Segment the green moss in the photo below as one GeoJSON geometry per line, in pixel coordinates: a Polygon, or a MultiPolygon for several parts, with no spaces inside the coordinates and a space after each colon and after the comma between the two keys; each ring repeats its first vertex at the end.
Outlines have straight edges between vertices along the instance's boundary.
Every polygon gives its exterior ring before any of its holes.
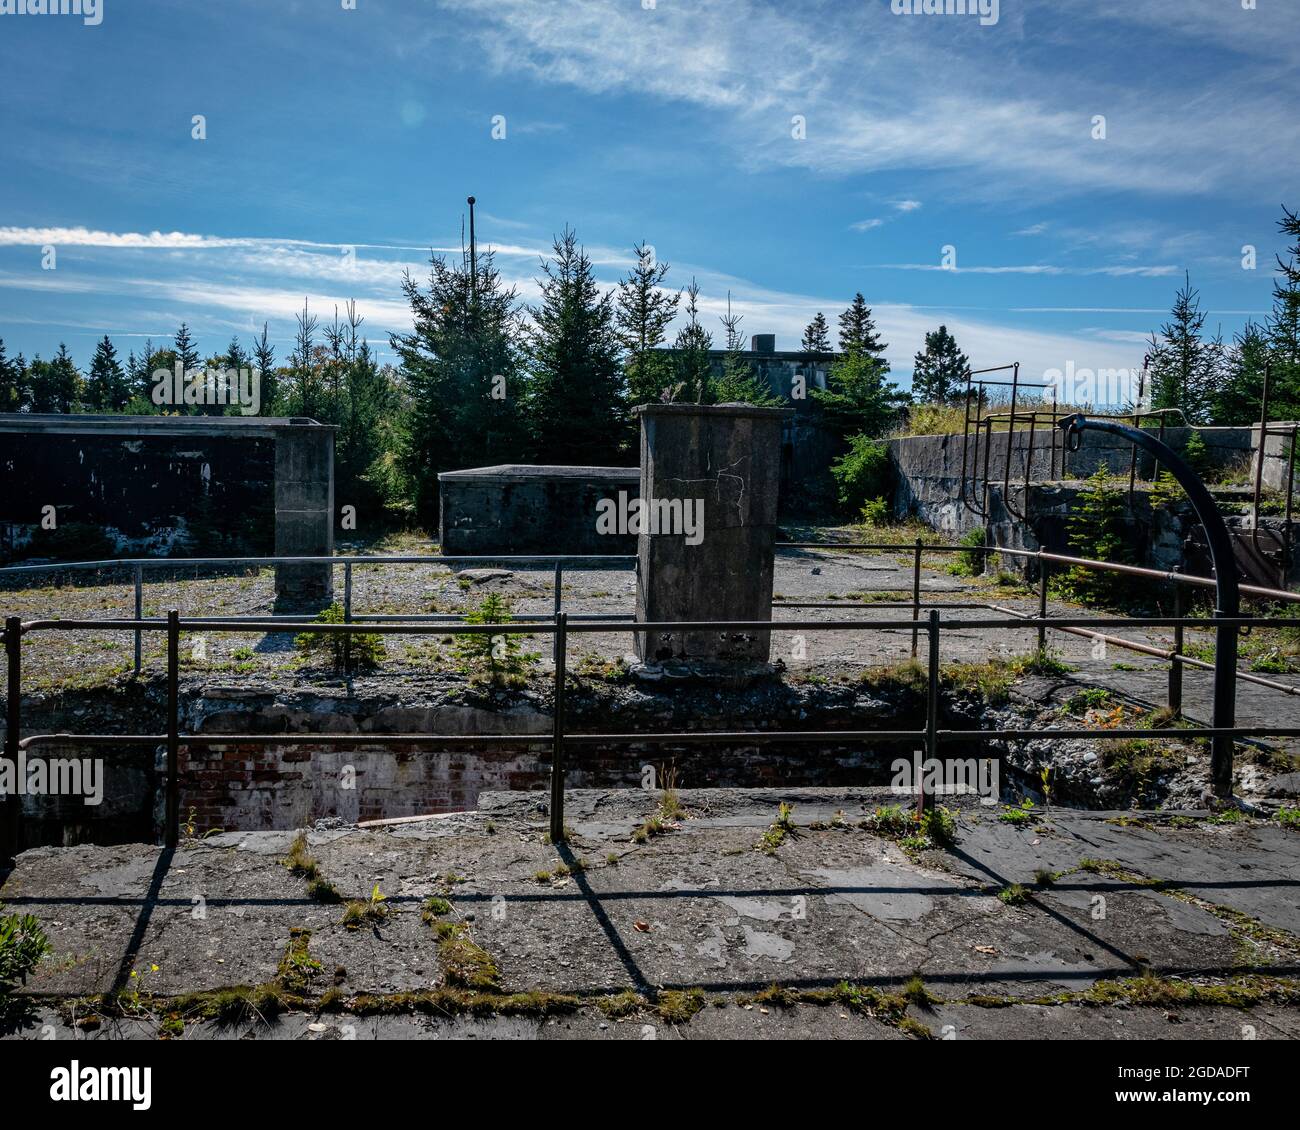
{"type": "Polygon", "coordinates": [[[500,992],[500,973],[490,955],[470,938],[468,928],[463,924],[452,924],[440,923],[440,926],[452,925],[452,929],[443,932],[439,944],[439,955],[443,970],[445,985],[452,987],[484,992],[500,992]]]}
{"type": "Polygon", "coordinates": [[[698,987],[682,990],[665,990],[658,994],[655,1003],[657,1013],[665,1022],[677,1024],[686,1023],[706,1005],[706,999],[704,991],[698,987]]]}
{"type": "Polygon", "coordinates": [[[629,989],[620,993],[598,998],[596,1002],[597,1006],[604,1015],[611,1019],[619,1019],[632,1015],[649,1007],[644,997],[629,989]]]}

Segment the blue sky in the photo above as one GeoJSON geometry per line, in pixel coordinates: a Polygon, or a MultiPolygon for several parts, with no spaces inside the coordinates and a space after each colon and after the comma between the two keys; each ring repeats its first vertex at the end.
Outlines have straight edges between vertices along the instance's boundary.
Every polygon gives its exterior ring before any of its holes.
{"type": "Polygon", "coordinates": [[[1287,0],[1081,0],[1001,0],[994,25],[966,15],[896,15],[889,0],[360,0],[351,11],[338,0],[102,0],[102,23],[88,27],[77,16],[0,15],[0,334],[10,352],[51,354],[63,340],[81,363],[106,331],[123,353],[188,321],[207,353],[268,323],[283,357],[305,295],[323,321],[354,296],[372,342],[408,325],[399,287],[403,265],[422,275],[430,247],[458,253],[465,195],[478,196],[480,237],[526,300],[535,297],[538,258],[565,223],[573,225],[609,284],[627,269],[634,241],[653,243],[676,287],[698,277],[706,322],[719,338],[728,289],[747,333],[774,332],[788,349],[818,308],[832,320],[858,289],[875,309],[903,383],[926,330],[946,321],[977,367],[1020,360],[1032,379],[1050,368],[1136,366],[1187,270],[1225,335],[1268,308],[1281,204],[1300,208],[1300,2],[1287,0]],[[955,247],[957,271],[938,270],[944,245],[955,247]],[[1258,247],[1258,270],[1242,269],[1243,246],[1258,247]],[[191,138],[193,115],[206,117],[206,141],[191,138]],[[55,247],[57,269],[42,270],[43,246],[55,247]],[[505,138],[492,138],[495,115],[505,116],[505,138]]]}

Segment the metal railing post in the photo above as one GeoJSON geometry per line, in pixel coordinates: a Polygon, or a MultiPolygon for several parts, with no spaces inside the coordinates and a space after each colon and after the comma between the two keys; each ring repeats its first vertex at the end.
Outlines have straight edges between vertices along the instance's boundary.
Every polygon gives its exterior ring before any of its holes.
{"type": "Polygon", "coordinates": [[[179,839],[179,615],[176,609],[168,611],[167,622],[167,716],[165,834],[165,845],[174,849],[179,839]]]}
{"type": "MultiPolygon", "coordinates": [[[[137,562],[133,570],[134,598],[134,618],[138,621],[143,619],[143,566],[137,562]]],[[[142,630],[137,627],[134,631],[134,675],[140,675],[142,668],[142,630]]]]}
{"type": "MultiPolygon", "coordinates": [[[[1183,653],[1184,643],[1184,627],[1180,623],[1174,627],[1174,643],[1168,676],[1168,710],[1173,718],[1181,717],[1183,698],[1183,663],[1177,658],[1183,653]]],[[[1183,589],[1181,585],[1174,584],[1174,616],[1181,619],[1185,614],[1183,589]]]]}
{"type": "Polygon", "coordinates": [[[562,609],[562,598],[563,566],[561,562],[557,561],[554,568],[553,603],[553,608],[554,614],[559,615],[562,609]]]}
{"type": "MultiPolygon", "coordinates": [[[[915,542],[913,573],[912,616],[913,622],[919,622],[922,551],[922,540],[918,537],[915,542]]],[[[912,631],[911,648],[911,658],[915,659],[918,654],[918,627],[914,627],[912,631]]]]}
{"type": "Polygon", "coordinates": [[[4,639],[7,662],[7,691],[4,751],[6,757],[12,760],[15,777],[15,790],[0,800],[0,863],[6,863],[15,857],[21,846],[21,795],[18,790],[17,775],[19,771],[19,747],[21,724],[21,619],[12,615],[5,620],[4,639]]]}
{"type": "Polygon", "coordinates": [[[567,614],[561,611],[555,614],[556,630],[554,644],[555,673],[553,723],[552,756],[550,791],[550,841],[557,844],[565,841],[564,820],[564,740],[567,642],[567,614]]]}
{"type": "MultiPolygon", "coordinates": [[[[938,722],[940,667],[940,632],[939,611],[931,608],[928,620],[928,660],[927,705],[925,741],[926,762],[937,764],[939,755],[938,722]]],[[[918,817],[922,817],[927,807],[932,807],[933,801],[927,794],[924,787],[925,774],[924,765],[917,781],[918,794],[917,809],[918,817]]]]}
{"type": "MultiPolygon", "coordinates": [[[[1039,567],[1039,592],[1038,613],[1040,620],[1046,621],[1048,612],[1048,576],[1049,564],[1041,557],[1041,551],[1038,559],[1039,567]]],[[[1041,623],[1038,628],[1037,636],[1038,642],[1038,652],[1040,656],[1046,654],[1046,623],[1041,623]]]]}
{"type": "MultiPolygon", "coordinates": [[[[344,562],[344,622],[350,624],[352,620],[352,562],[344,562]]],[[[352,636],[350,632],[344,634],[344,672],[351,672],[352,666],[352,636]]]]}

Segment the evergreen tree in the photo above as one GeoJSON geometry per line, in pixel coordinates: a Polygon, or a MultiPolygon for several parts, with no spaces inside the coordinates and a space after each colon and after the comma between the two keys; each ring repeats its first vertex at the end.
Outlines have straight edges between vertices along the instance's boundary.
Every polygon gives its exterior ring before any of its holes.
{"type": "Polygon", "coordinates": [[[727,314],[720,317],[725,330],[726,350],[722,374],[712,383],[711,396],[714,403],[741,403],[770,407],[781,406],[783,400],[774,394],[768,385],[757,377],[750,362],[744,357],[742,333],[740,329],[741,315],[732,313],[729,291],[727,314]]]}
{"type": "Polygon", "coordinates": [[[699,403],[704,402],[708,393],[711,373],[708,353],[712,348],[712,337],[699,321],[698,297],[700,289],[694,277],[685,290],[687,324],[680,329],[674,342],[678,383],[664,393],[666,399],[682,399],[699,403]]]}
{"type": "Polygon", "coordinates": [[[829,428],[844,442],[857,435],[873,438],[881,436],[894,424],[905,398],[894,384],[885,380],[886,368],[875,358],[859,348],[850,351],[832,366],[828,378],[828,389],[810,389],[812,397],[821,405],[829,428]]]}
{"type": "Polygon", "coordinates": [[[884,353],[888,345],[881,341],[870,308],[866,305],[863,295],[857,292],[850,306],[839,316],[839,336],[840,352],[847,353],[860,352],[879,361],[884,367],[883,372],[888,372],[888,366],[884,361],[884,353]]]}
{"type": "Polygon", "coordinates": [[[1266,322],[1266,330],[1272,361],[1272,407],[1270,414],[1275,418],[1300,419],[1300,216],[1284,207],[1279,229],[1293,239],[1285,259],[1277,256],[1278,274],[1274,287],[1272,311],[1266,322]]]}
{"type": "Polygon", "coordinates": [[[60,343],[58,351],[54,358],[48,362],[35,357],[31,366],[31,411],[41,413],[75,413],[81,404],[83,393],[82,378],[64,344],[60,343]]]}
{"type": "Polygon", "coordinates": [[[479,255],[474,270],[467,259],[458,266],[433,256],[427,288],[422,290],[408,274],[402,284],[411,311],[414,328],[410,334],[390,336],[412,404],[402,446],[401,467],[413,486],[415,508],[423,522],[437,524],[439,471],[522,461],[527,455],[521,408],[524,392],[522,370],[522,327],[516,290],[504,286],[491,252],[479,255]]]}
{"type": "Polygon", "coordinates": [[[26,406],[26,365],[21,355],[11,360],[7,358],[3,340],[0,338],[0,412],[10,413],[19,411],[26,406]]]}
{"type": "Polygon", "coordinates": [[[182,322],[174,337],[173,350],[175,357],[182,365],[185,372],[198,367],[200,360],[200,353],[189,329],[186,323],[182,322]]]}
{"type": "Polygon", "coordinates": [[[823,313],[819,311],[806,328],[801,339],[801,348],[804,353],[809,354],[827,353],[831,352],[831,346],[828,323],[823,313]]]}
{"type": "Polygon", "coordinates": [[[1158,409],[1179,408],[1191,424],[1205,423],[1220,380],[1218,368],[1222,350],[1214,341],[1206,341],[1204,337],[1206,314],[1200,307],[1199,292],[1192,288],[1189,275],[1176,296],[1169,321],[1162,326],[1158,337],[1153,335],[1150,342],[1148,366],[1152,383],[1152,407],[1158,409]]]}
{"type": "Polygon", "coordinates": [[[254,343],[252,358],[253,364],[260,374],[260,386],[261,414],[274,416],[277,412],[277,405],[279,393],[275,363],[275,351],[268,339],[268,324],[264,321],[262,333],[254,343]]]}
{"type": "Polygon", "coordinates": [[[682,295],[664,290],[661,284],[669,269],[669,264],[656,262],[649,246],[644,242],[634,247],[638,263],[618,285],[615,317],[619,341],[627,355],[624,367],[629,403],[633,405],[657,401],[674,378],[670,359],[658,349],[665,341],[667,328],[675,316],[682,295]]]}
{"type": "Polygon", "coordinates": [[[949,401],[962,391],[970,365],[968,357],[962,352],[944,324],[938,330],[926,333],[924,349],[915,355],[912,391],[912,397],[915,403],[939,403],[949,401]]]}
{"type": "Polygon", "coordinates": [[[553,259],[542,261],[543,278],[538,280],[542,301],[534,311],[529,353],[531,362],[527,404],[536,455],[544,463],[611,464],[620,459],[620,427],[623,398],[614,315],[614,295],[599,288],[590,262],[572,229],[567,228],[553,243],[553,259]]]}
{"type": "Polygon", "coordinates": [[[310,313],[306,297],[302,313],[295,316],[297,327],[294,347],[288,362],[289,388],[286,395],[286,406],[289,414],[324,421],[330,415],[327,400],[327,380],[318,351],[315,335],[318,328],[318,319],[310,313]]]}
{"type": "Polygon", "coordinates": [[[117,358],[116,349],[106,334],[97,344],[88,373],[86,387],[86,404],[89,409],[96,412],[118,413],[124,410],[130,398],[129,378],[117,358]]]}
{"type": "Polygon", "coordinates": [[[138,357],[133,350],[129,356],[127,368],[128,381],[134,398],[149,404],[153,411],[158,411],[157,407],[153,405],[151,397],[155,385],[152,377],[155,352],[151,339],[146,339],[142,352],[138,357]]]}
{"type": "MultiPolygon", "coordinates": [[[[1224,379],[1214,396],[1209,416],[1214,424],[1222,426],[1244,426],[1258,422],[1261,410],[1265,368],[1270,356],[1270,342],[1266,330],[1254,321],[1248,321],[1234,340],[1232,348],[1227,352],[1224,379]]],[[[1271,408],[1270,415],[1276,414],[1271,408]]]]}

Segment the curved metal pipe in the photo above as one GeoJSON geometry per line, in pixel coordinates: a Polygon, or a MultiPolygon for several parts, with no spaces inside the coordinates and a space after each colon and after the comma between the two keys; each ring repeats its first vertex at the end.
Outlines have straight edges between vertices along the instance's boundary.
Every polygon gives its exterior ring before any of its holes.
{"type": "MultiPolygon", "coordinates": [[[[1233,618],[1239,616],[1240,594],[1235,557],[1227,528],[1211,495],[1201,479],[1182,457],[1162,441],[1137,428],[1109,420],[1090,419],[1082,414],[1074,414],[1059,421],[1068,449],[1078,451],[1084,431],[1090,430],[1121,436],[1146,451],[1167,468],[1186,493],[1195,513],[1205,530],[1210,551],[1216,587],[1215,618],[1233,618]]],[[[1238,626],[1220,625],[1216,630],[1212,726],[1230,728],[1235,725],[1235,705],[1238,626]]],[[[1212,740],[1211,783],[1215,797],[1230,797],[1232,790],[1233,740],[1230,734],[1216,734],[1212,740]]]]}

